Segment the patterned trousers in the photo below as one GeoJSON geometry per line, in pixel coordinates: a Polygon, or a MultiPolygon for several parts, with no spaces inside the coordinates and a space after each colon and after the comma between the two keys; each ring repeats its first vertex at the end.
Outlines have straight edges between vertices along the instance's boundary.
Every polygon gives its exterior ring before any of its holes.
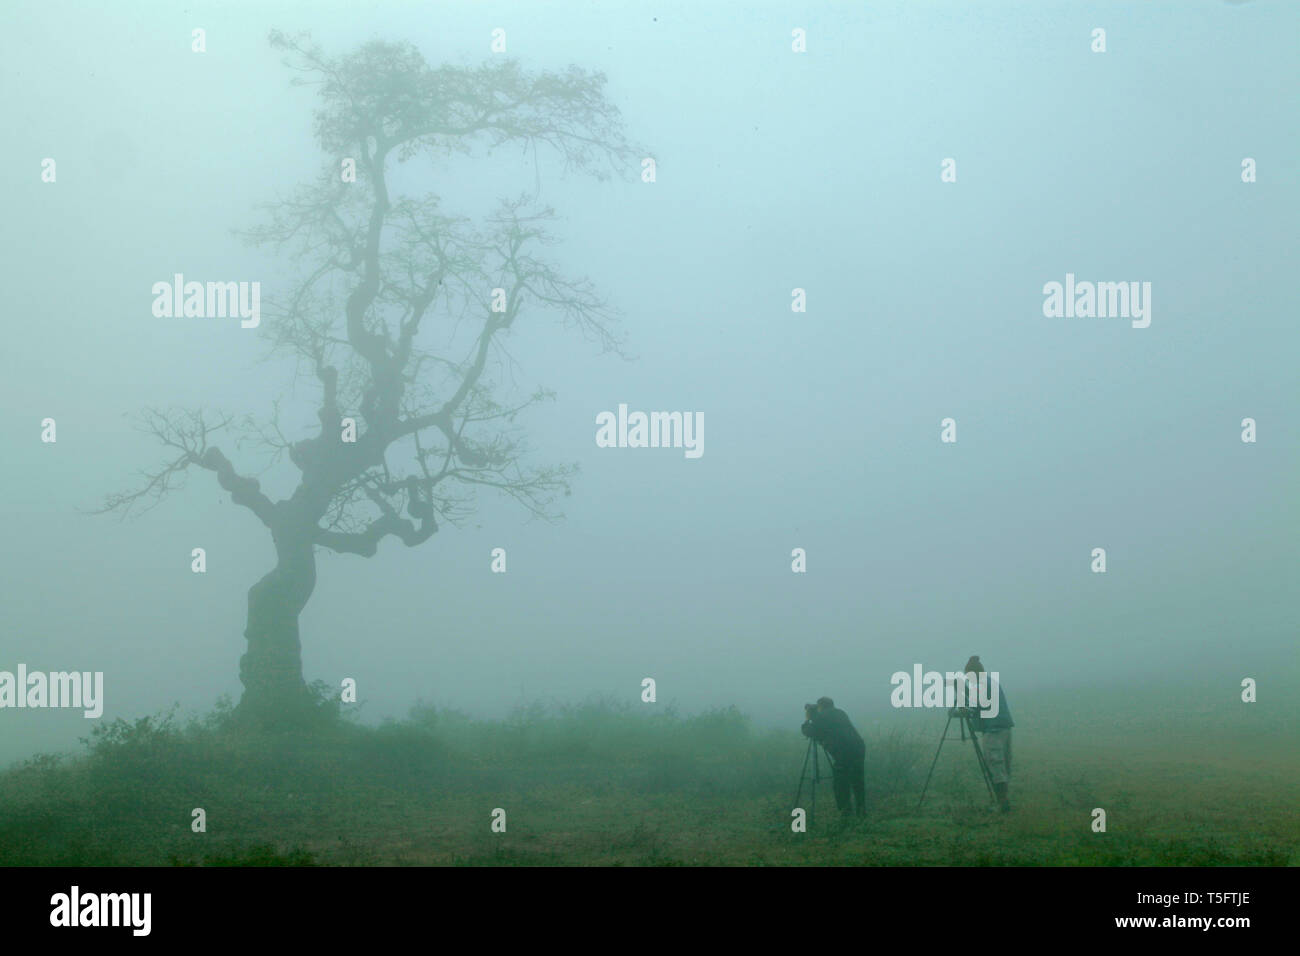
{"type": "Polygon", "coordinates": [[[1011,768],[1011,728],[985,731],[982,736],[982,749],[994,783],[1009,783],[1011,768]]]}

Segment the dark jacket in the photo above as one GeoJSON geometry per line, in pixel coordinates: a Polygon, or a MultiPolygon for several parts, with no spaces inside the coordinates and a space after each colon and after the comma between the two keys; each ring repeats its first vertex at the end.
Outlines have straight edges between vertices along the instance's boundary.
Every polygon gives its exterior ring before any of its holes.
{"type": "Polygon", "coordinates": [[[831,758],[838,763],[861,759],[865,757],[865,744],[862,738],[854,728],[845,712],[837,708],[831,708],[825,711],[818,711],[802,725],[801,732],[824,746],[831,758]]]}

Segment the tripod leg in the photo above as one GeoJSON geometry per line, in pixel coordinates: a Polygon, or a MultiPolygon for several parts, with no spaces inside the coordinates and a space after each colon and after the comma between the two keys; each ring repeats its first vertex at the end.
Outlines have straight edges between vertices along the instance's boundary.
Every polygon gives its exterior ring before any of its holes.
{"type": "MultiPolygon", "coordinates": [[[[801,772],[800,779],[793,806],[798,809],[802,793],[802,789],[807,773],[809,759],[812,754],[813,746],[813,741],[809,740],[809,749],[806,751],[805,758],[801,772]]],[[[815,785],[814,787],[814,800],[815,798],[815,785]]]]}
{"type": "Polygon", "coordinates": [[[924,800],[933,773],[943,745],[953,718],[949,716],[943,733],[927,776],[917,807],[919,809],[924,800]]]}
{"type": "Polygon", "coordinates": [[[972,725],[971,730],[971,739],[984,780],[990,796],[996,799],[996,795],[992,780],[992,775],[986,759],[977,739],[972,725]]]}
{"type": "Polygon", "coordinates": [[[812,749],[812,753],[814,768],[812,787],[811,809],[809,819],[811,823],[815,817],[816,810],[817,785],[820,780],[820,768],[819,757],[816,742],[817,741],[813,740],[809,742],[812,749]]]}

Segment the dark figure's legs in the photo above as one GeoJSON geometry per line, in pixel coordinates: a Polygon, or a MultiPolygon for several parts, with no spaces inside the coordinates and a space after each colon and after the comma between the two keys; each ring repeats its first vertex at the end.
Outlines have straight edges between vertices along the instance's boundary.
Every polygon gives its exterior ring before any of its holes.
{"type": "Polygon", "coordinates": [[[851,785],[849,768],[842,763],[838,763],[834,765],[833,776],[833,789],[838,809],[846,816],[851,813],[850,793],[851,785]]]}
{"type": "Polygon", "coordinates": [[[864,816],[866,812],[865,769],[865,757],[859,757],[852,762],[849,772],[855,807],[855,811],[858,816],[864,816]]]}

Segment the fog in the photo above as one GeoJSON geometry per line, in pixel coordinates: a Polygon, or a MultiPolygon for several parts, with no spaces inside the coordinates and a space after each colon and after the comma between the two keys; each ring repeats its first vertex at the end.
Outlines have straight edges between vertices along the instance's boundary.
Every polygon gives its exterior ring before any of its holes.
{"type": "MultiPolygon", "coordinates": [[[[1294,600],[1300,533],[1295,306],[1298,11],[1293,4],[983,5],[977,13],[914,3],[749,5],[441,2],[91,5],[50,1],[0,12],[6,183],[4,348],[0,350],[5,548],[0,549],[0,670],[104,672],[104,721],[239,698],[248,589],[276,564],[268,530],[200,467],[155,508],[127,518],[90,513],[173,455],[132,423],[144,408],[198,408],[278,420],[290,440],[317,435],[318,383],[283,356],[268,358],[272,301],[290,294],[302,268],[237,236],[332,161],[312,136],[317,88],[297,85],[267,35],[305,31],[332,57],[373,39],[412,42],[433,66],[517,59],[524,70],[601,70],[630,140],[656,162],[652,183],[639,159],[605,182],[568,168],[546,145],[406,161],[394,175],[394,192],[439,195],[444,210],[481,221],[501,198],[535,193],[559,215],[547,256],[616,307],[629,358],[609,353],[528,302],[491,361],[503,405],[545,387],[557,395],[519,416],[531,463],[578,465],[560,521],[540,521],[508,496],[481,487],[474,515],[411,549],[388,536],[372,558],[320,551],[315,591],[300,619],[304,678],[356,685],[364,722],[401,715],[421,700],[489,719],[527,701],[642,700],[643,679],[655,680],[656,703],[689,713],[734,704],[761,725],[798,724],[803,703],[828,694],[857,721],[935,718],[890,708],[894,672],[956,669],[973,653],[1000,675],[1021,725],[1082,720],[1117,729],[1185,702],[1229,709],[1250,677],[1276,702],[1298,676],[1294,600]],[[178,273],[197,281],[259,282],[266,314],[254,329],[233,318],[155,317],[151,286],[178,273]],[[702,449],[598,447],[597,415],[620,408],[702,415],[702,449]],[[1045,284],[1070,281],[1150,283],[1148,326],[1126,317],[1044,316],[1045,284]],[[1094,28],[1106,29],[1106,52],[1090,49],[1094,28]],[[793,29],[806,30],[806,53],[791,50],[793,29]]],[[[77,709],[0,712],[0,762],[73,747],[93,723],[77,709]]],[[[275,501],[293,493],[298,470],[251,443],[214,442],[275,501]]],[[[430,349],[451,333],[429,326],[430,349]]]]}

